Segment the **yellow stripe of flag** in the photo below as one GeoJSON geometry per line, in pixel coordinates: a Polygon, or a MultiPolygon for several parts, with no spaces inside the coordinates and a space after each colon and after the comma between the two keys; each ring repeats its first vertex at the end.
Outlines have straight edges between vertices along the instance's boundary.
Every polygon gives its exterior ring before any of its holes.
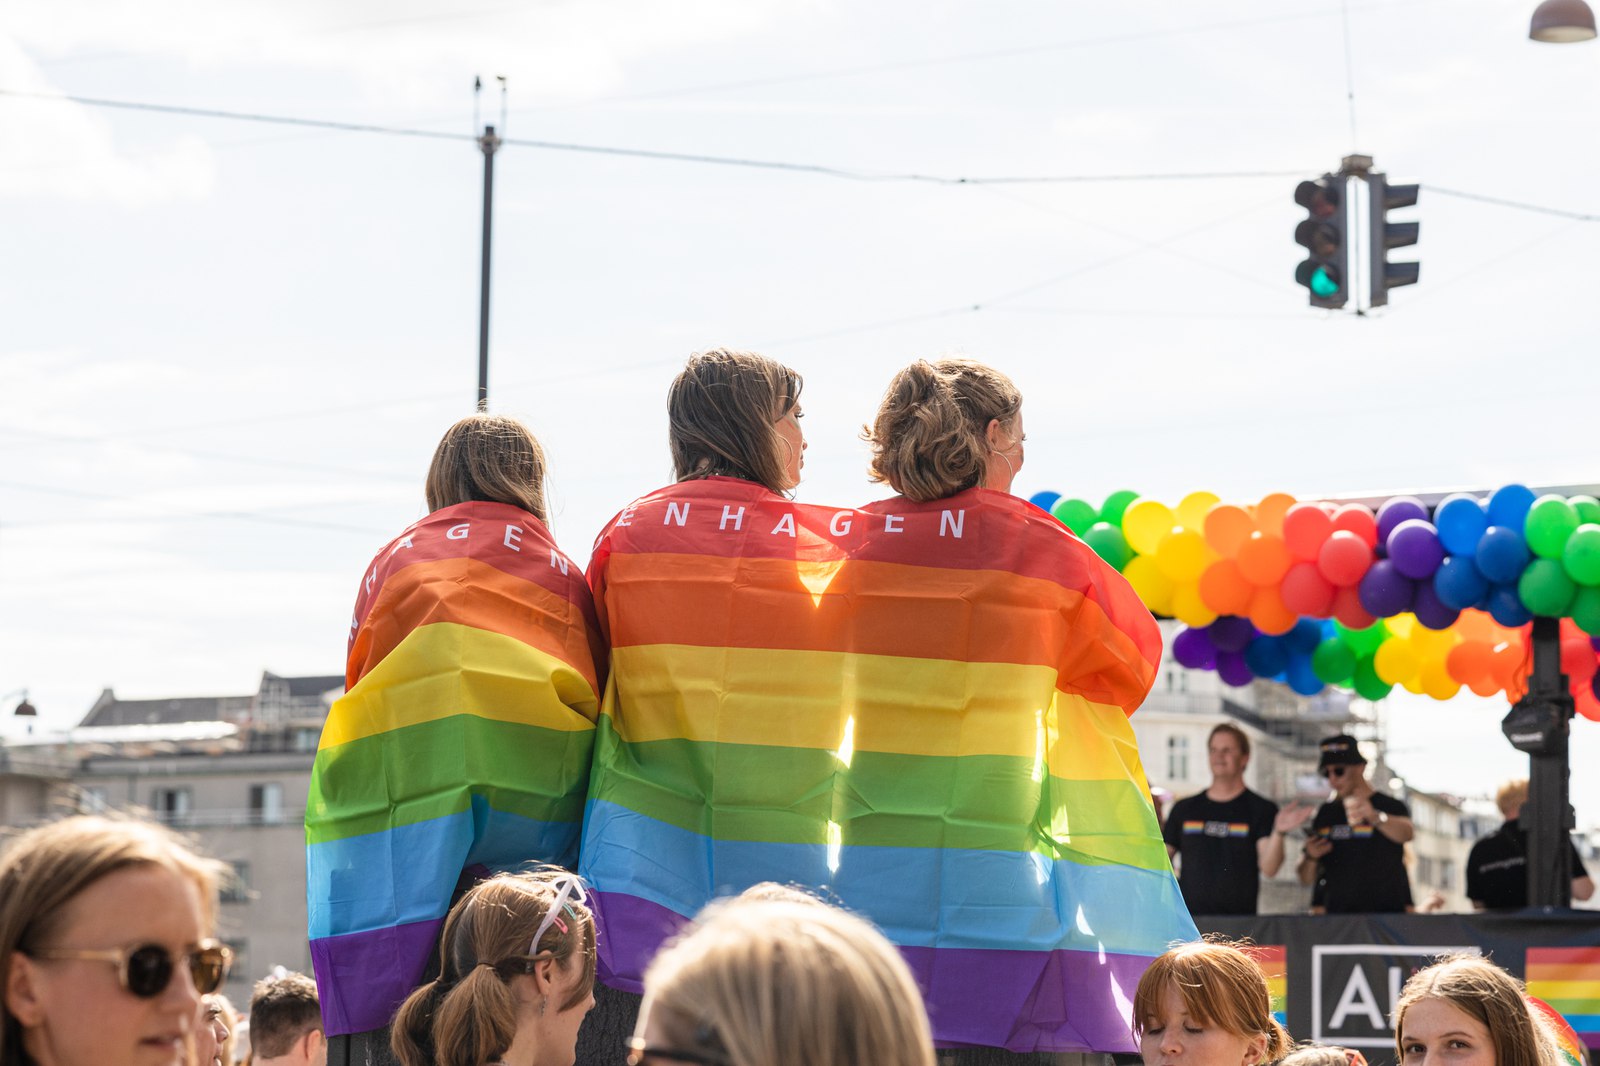
{"type": "Polygon", "coordinates": [[[463,714],[566,731],[592,730],[598,702],[589,682],[568,664],[509,636],[453,623],[438,623],[417,628],[332,706],[322,734],[319,751],[393,730],[463,714]]]}

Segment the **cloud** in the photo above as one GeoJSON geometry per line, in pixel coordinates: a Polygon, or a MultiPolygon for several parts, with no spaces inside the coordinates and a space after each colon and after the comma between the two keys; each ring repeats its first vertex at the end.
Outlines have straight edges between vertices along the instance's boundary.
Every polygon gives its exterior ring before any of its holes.
{"type": "MultiPolygon", "coordinates": [[[[94,109],[65,101],[13,96],[0,98],[0,142],[6,145],[5,163],[0,168],[0,199],[99,201],[137,207],[164,201],[198,199],[210,194],[216,170],[210,149],[199,136],[182,135],[158,147],[131,152],[118,149],[108,117],[94,109]]],[[[61,92],[13,40],[0,35],[0,70],[6,71],[3,88],[16,92],[55,95],[61,92]]]]}

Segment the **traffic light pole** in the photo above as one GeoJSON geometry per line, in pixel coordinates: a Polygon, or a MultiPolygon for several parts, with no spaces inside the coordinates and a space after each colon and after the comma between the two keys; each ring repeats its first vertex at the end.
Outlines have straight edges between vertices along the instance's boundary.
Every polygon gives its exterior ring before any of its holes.
{"type": "Polygon", "coordinates": [[[1525,833],[1529,906],[1538,907],[1570,907],[1572,874],[1570,833],[1576,822],[1569,798],[1569,736],[1574,707],[1567,676],[1561,672],[1559,619],[1535,616],[1532,625],[1533,669],[1527,694],[1514,705],[1501,724],[1503,732],[1514,747],[1529,754],[1529,793],[1518,820],[1525,833]]]}

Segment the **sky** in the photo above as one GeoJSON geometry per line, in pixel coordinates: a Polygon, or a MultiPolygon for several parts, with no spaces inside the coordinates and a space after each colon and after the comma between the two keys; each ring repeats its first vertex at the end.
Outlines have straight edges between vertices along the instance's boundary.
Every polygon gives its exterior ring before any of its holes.
{"type": "MultiPolygon", "coordinates": [[[[915,358],[964,353],[1005,369],[1026,395],[1027,460],[1014,488],[1098,499],[1126,487],[1171,503],[1200,488],[1244,504],[1276,490],[1299,496],[1600,482],[1594,438],[1595,224],[1600,42],[1552,47],[1526,39],[1532,0],[1220,1],[1205,5],[772,0],[522,2],[201,0],[12,0],[0,33],[0,689],[0,711],[26,692],[51,726],[76,723],[106,686],[125,697],[253,692],[261,673],[339,674],[355,584],[375,549],[424,512],[421,481],[438,437],[475,402],[483,159],[472,137],[487,122],[514,140],[495,155],[490,409],[526,418],[549,450],[555,537],[578,560],[623,503],[668,481],[664,390],[687,353],[719,345],[757,349],[802,372],[809,447],[800,501],[855,504],[886,494],[867,482],[860,432],[893,372],[915,358]],[[1311,309],[1295,282],[1295,184],[1366,153],[1395,181],[1420,181],[1421,281],[1367,316],[1311,309]],[[98,105],[88,100],[307,119],[450,135],[368,133],[98,105]],[[778,162],[821,170],[750,167],[575,150],[573,145],[778,162]],[[904,179],[1029,178],[996,184],[904,179]]],[[[1498,734],[1504,705],[1464,695],[1447,703],[1392,697],[1383,708],[1392,761],[1414,787],[1479,796],[1527,765],[1498,734]]],[[[1600,783],[1575,775],[1579,824],[1600,824],[1600,783]]],[[[1600,725],[1574,723],[1574,765],[1595,764],[1600,725]]]]}

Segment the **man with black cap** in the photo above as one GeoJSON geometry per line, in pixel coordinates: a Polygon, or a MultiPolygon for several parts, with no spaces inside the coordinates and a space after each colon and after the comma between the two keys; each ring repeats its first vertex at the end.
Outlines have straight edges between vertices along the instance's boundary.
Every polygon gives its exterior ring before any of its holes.
{"type": "Polygon", "coordinates": [[[1327,913],[1397,913],[1407,911],[1413,902],[1404,861],[1404,844],[1415,835],[1408,808],[1402,801],[1376,791],[1365,777],[1366,760],[1353,736],[1339,735],[1321,741],[1319,767],[1334,793],[1334,798],[1322,805],[1315,817],[1296,873],[1303,884],[1313,884],[1322,872],[1327,913]]]}

